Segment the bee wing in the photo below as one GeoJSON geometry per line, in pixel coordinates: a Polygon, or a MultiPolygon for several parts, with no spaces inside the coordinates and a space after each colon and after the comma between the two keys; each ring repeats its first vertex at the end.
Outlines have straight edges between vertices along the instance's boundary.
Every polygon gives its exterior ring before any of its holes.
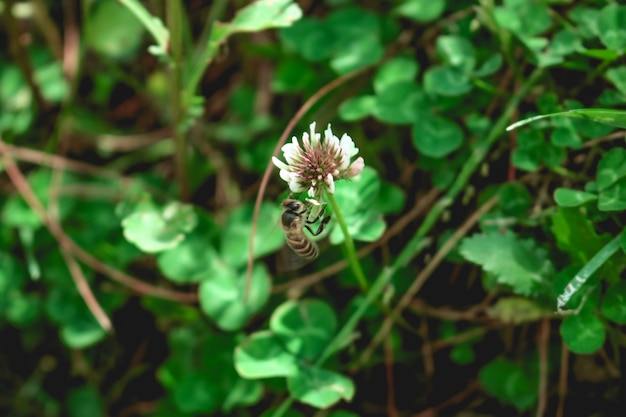
{"type": "Polygon", "coordinates": [[[291,272],[303,267],[307,264],[312,261],[312,259],[303,257],[299,255],[291,249],[288,245],[284,245],[280,250],[278,254],[278,258],[277,271],[280,273],[291,272]]]}

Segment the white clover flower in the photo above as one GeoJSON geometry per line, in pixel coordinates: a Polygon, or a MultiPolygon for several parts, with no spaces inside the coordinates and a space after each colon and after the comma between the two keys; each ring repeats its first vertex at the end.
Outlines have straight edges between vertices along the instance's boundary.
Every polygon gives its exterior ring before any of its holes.
{"type": "Polygon", "coordinates": [[[361,156],[351,162],[352,157],[356,156],[358,151],[351,137],[344,133],[341,139],[334,135],[329,124],[322,139],[321,134],[315,132],[316,122],[310,124],[310,134],[306,132],[302,134],[302,145],[294,135],[291,143],[285,144],[282,149],[286,163],[275,157],[272,158],[274,165],[280,169],[280,177],[287,182],[291,191],[297,193],[307,191],[309,197],[323,204],[323,196],[325,191],[334,193],[336,180],[352,178],[361,173],[364,167],[364,161],[361,156]]]}

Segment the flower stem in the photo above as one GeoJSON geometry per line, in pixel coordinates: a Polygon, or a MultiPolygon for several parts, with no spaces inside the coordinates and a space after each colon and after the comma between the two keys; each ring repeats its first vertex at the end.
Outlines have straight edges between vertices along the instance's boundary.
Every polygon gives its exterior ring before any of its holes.
{"type": "Polygon", "coordinates": [[[326,199],[330,204],[336,219],[343,233],[347,259],[354,274],[363,292],[367,292],[369,286],[362,269],[357,256],[353,240],[348,230],[348,228],[340,208],[333,194],[330,193],[326,193],[326,199]]]}

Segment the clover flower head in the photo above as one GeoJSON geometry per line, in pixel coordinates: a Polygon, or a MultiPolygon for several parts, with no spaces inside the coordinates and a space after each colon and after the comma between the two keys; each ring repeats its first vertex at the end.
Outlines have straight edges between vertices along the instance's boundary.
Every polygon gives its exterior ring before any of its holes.
{"type": "Polygon", "coordinates": [[[307,191],[309,197],[323,203],[324,192],[334,193],[336,180],[352,178],[361,173],[364,167],[364,161],[362,157],[351,160],[357,155],[358,151],[351,137],[344,133],[340,139],[333,134],[330,123],[324,133],[324,137],[315,132],[316,122],[310,124],[310,132],[303,133],[301,143],[294,136],[291,143],[285,144],[282,148],[283,155],[286,163],[275,157],[272,158],[274,165],[280,169],[280,177],[287,182],[291,191],[297,193],[307,191]]]}

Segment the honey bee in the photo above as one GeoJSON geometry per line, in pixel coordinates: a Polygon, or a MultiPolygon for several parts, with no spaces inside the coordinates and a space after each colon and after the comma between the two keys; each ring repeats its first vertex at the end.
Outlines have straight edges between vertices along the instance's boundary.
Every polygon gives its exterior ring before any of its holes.
{"type": "Polygon", "coordinates": [[[304,233],[303,229],[307,229],[313,236],[318,236],[324,229],[327,224],[330,220],[330,216],[327,216],[322,219],[316,231],[313,231],[310,226],[318,222],[324,214],[324,209],[312,220],[309,219],[309,212],[310,206],[298,200],[287,198],[282,203],[283,211],[281,217],[281,225],[285,233],[288,246],[305,262],[313,260],[318,256],[319,252],[317,244],[308,238],[304,233]]]}

